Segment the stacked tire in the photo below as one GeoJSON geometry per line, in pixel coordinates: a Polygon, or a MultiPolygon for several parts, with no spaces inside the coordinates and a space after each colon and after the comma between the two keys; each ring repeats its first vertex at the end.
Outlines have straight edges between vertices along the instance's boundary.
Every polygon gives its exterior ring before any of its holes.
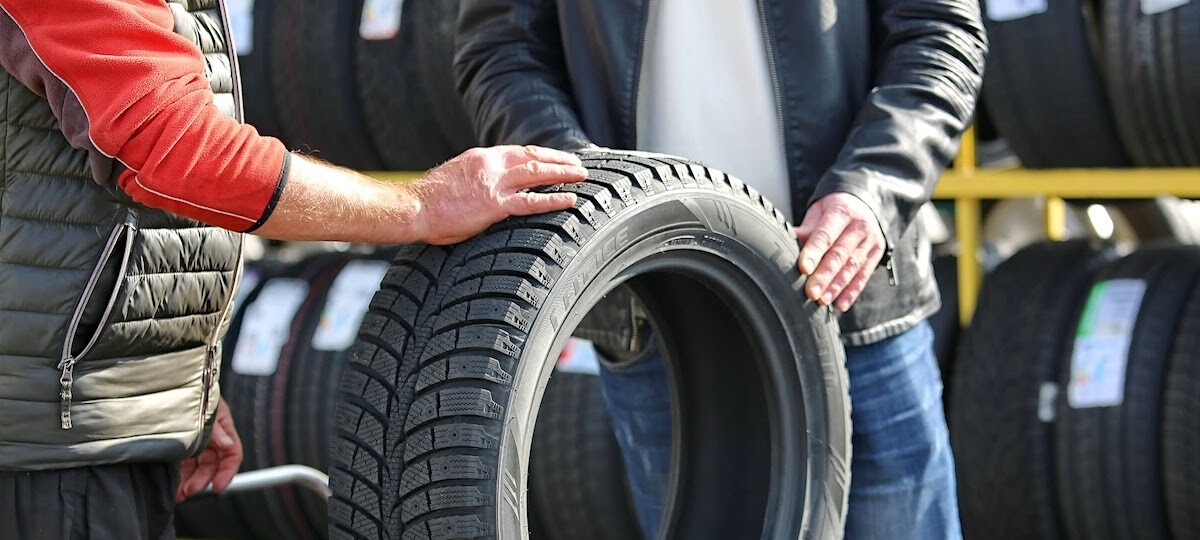
{"type": "Polygon", "coordinates": [[[371,306],[342,384],[332,477],[331,528],[337,538],[374,539],[526,538],[530,533],[527,492],[532,429],[556,355],[590,306],[618,282],[628,284],[643,299],[667,351],[675,420],[672,501],[663,525],[668,538],[788,537],[840,538],[848,489],[849,413],[843,355],[832,313],[802,299],[803,279],[793,265],[799,251],[783,216],[743,183],[705,167],[664,156],[593,152],[583,156],[590,173],[588,182],[555,188],[580,195],[575,209],[506,221],[453,248],[408,245],[395,260],[371,306]]]}
{"type": "MultiPolygon", "coordinates": [[[[244,456],[241,472],[288,464],[300,464],[327,471],[336,395],[347,354],[369,300],[388,265],[377,256],[325,252],[292,264],[268,261],[248,264],[243,276],[237,311],[225,340],[221,376],[222,394],[226,397],[243,442],[244,456]]],[[[187,502],[180,506],[177,520],[179,536],[206,538],[269,539],[278,538],[315,539],[328,538],[327,502],[317,495],[292,486],[187,502]]]]}
{"type": "Polygon", "coordinates": [[[1015,2],[1011,0],[984,0],[985,17],[991,44],[984,94],[987,108],[999,132],[1027,168],[1059,167],[1200,166],[1200,70],[1188,56],[1200,48],[1200,5],[1194,2],[1126,0],[1066,0],[1046,2],[1015,2]]]}
{"type": "Polygon", "coordinates": [[[954,381],[952,435],[958,467],[964,536],[969,539],[1182,539],[1195,537],[1195,517],[1200,510],[1194,461],[1200,413],[1195,404],[1200,385],[1195,376],[1200,358],[1200,342],[1194,337],[1200,315],[1200,248],[1189,246],[1148,246],[1118,259],[1110,249],[1085,242],[1035,244],[1001,265],[985,282],[976,316],[964,338],[954,381]]]}
{"type": "Polygon", "coordinates": [[[250,13],[233,15],[235,23],[251,29],[248,45],[239,46],[246,119],[264,134],[280,138],[287,146],[357,170],[425,170],[474,145],[473,132],[455,92],[452,59],[458,0],[409,0],[402,2],[367,2],[352,0],[329,3],[312,0],[256,0],[250,13]]]}

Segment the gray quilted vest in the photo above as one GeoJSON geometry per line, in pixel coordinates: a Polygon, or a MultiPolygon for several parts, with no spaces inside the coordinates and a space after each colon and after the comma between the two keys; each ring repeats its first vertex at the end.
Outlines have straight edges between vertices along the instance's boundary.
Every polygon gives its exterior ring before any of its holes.
{"type": "MultiPolygon", "coordinates": [[[[0,470],[56,469],[131,461],[177,461],[199,450],[218,400],[219,343],[226,326],[240,267],[241,235],[135,204],[111,183],[94,182],[86,151],[73,148],[58,129],[58,123],[47,102],[0,69],[0,470]]],[[[197,44],[206,55],[207,74],[222,112],[240,118],[236,57],[227,45],[228,27],[219,0],[169,0],[177,32],[197,44]]]]}

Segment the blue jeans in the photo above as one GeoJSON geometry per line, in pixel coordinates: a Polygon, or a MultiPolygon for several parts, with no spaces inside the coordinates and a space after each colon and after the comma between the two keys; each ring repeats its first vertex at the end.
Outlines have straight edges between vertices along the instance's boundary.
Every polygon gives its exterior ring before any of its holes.
{"type": "MultiPolygon", "coordinates": [[[[941,401],[942,385],[933,349],[933,333],[925,322],[902,334],[867,346],[847,347],[853,430],[852,443],[851,486],[845,538],[849,540],[957,540],[961,538],[953,460],[941,401]]],[[[601,369],[602,389],[623,455],[640,524],[647,539],[657,539],[659,519],[663,511],[671,458],[671,416],[664,361],[655,349],[644,358],[615,370],[601,369]]]]}

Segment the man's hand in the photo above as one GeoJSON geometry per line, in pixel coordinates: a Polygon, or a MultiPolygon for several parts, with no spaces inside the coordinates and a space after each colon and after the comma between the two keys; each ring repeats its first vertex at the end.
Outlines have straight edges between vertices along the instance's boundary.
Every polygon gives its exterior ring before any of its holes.
{"type": "Polygon", "coordinates": [[[576,196],[571,193],[529,193],[527,189],[555,184],[579,182],[589,174],[576,156],[565,152],[534,146],[501,146],[488,148],[473,148],[433,170],[411,186],[417,191],[422,206],[416,218],[418,231],[426,242],[434,244],[451,244],[463,241],[481,232],[489,226],[510,216],[521,216],[568,209],[576,203],[576,196]]]}
{"type": "Polygon", "coordinates": [[[239,469],[243,456],[242,445],[237,433],[227,405],[222,397],[218,405],[212,433],[207,446],[200,455],[184,460],[180,466],[180,482],[176,497],[177,502],[181,502],[187,498],[203,490],[211,483],[214,492],[220,493],[226,489],[239,469]]]}
{"type": "Polygon", "coordinates": [[[799,263],[799,270],[808,277],[805,294],[822,305],[835,305],[838,310],[846,312],[858,298],[880,261],[886,248],[886,241],[876,217],[867,204],[857,197],[846,193],[833,193],[818,200],[810,207],[801,224],[795,231],[797,238],[803,243],[799,263]]]}

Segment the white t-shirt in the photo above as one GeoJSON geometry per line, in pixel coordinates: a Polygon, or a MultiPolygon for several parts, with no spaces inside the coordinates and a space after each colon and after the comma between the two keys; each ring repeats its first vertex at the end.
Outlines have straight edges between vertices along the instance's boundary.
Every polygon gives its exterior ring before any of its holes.
{"type": "Polygon", "coordinates": [[[743,180],[766,197],[790,219],[792,214],[781,121],[769,68],[764,32],[757,4],[752,0],[657,0],[650,22],[638,96],[637,133],[639,150],[671,154],[698,160],[743,180]]]}

